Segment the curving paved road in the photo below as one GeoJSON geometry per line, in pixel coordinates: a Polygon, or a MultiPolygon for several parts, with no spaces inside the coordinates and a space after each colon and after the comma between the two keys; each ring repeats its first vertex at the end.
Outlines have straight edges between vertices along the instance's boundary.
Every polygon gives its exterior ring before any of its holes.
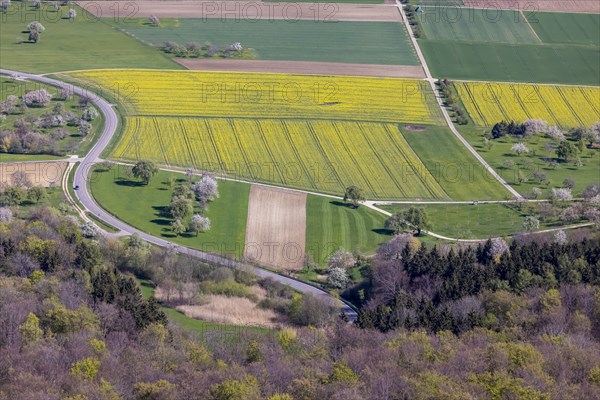
{"type": "MultiPolygon", "coordinates": [[[[183,254],[189,255],[210,263],[232,267],[239,267],[248,265],[231,259],[178,245],[168,241],[148,234],[125,223],[108,213],[97,204],[89,192],[88,181],[88,176],[94,164],[100,161],[100,155],[112,138],[118,126],[118,117],[110,103],[95,94],[84,89],[70,84],[42,76],[3,69],[0,69],[0,74],[14,75],[71,90],[75,94],[88,96],[104,115],[105,121],[104,130],[94,146],[82,160],[75,173],[74,184],[79,185],[80,189],[75,192],[78,199],[87,210],[103,221],[121,230],[116,236],[130,235],[136,233],[143,239],[153,244],[163,247],[170,247],[183,254]]],[[[356,320],[358,314],[347,304],[342,302],[323,290],[300,281],[287,277],[256,267],[251,267],[259,278],[270,278],[303,293],[310,293],[328,303],[336,306],[352,321],[356,320]]]]}

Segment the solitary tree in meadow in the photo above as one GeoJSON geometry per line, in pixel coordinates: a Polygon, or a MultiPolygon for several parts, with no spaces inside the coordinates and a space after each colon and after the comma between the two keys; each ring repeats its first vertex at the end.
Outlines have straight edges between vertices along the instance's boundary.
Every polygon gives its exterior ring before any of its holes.
{"type": "Polygon", "coordinates": [[[365,201],[365,197],[362,189],[354,185],[350,185],[352,186],[347,187],[345,191],[343,199],[345,202],[350,201],[356,209],[358,208],[361,202],[365,201]]]}
{"type": "Polygon", "coordinates": [[[562,160],[566,162],[568,162],[577,152],[577,150],[575,146],[570,142],[566,141],[563,141],[557,146],[556,151],[557,157],[562,160]]]}
{"type": "Polygon", "coordinates": [[[149,17],[149,22],[151,26],[156,27],[160,26],[160,22],[159,18],[155,15],[153,15],[149,17]]]}
{"type": "Polygon", "coordinates": [[[136,163],[132,169],[133,176],[143,181],[143,183],[147,185],[152,177],[157,173],[158,173],[158,169],[152,161],[146,160],[141,160],[136,163]]]}
{"type": "Polygon", "coordinates": [[[31,32],[36,32],[41,34],[41,33],[45,31],[45,27],[38,21],[31,21],[27,26],[27,30],[31,32]]]}
{"type": "Polygon", "coordinates": [[[529,148],[523,143],[517,143],[511,147],[511,150],[515,152],[518,156],[521,156],[522,154],[529,153],[529,148]]]}
{"type": "Polygon", "coordinates": [[[417,235],[420,235],[422,229],[427,229],[431,227],[428,216],[424,208],[411,207],[404,211],[402,215],[405,220],[411,225],[417,229],[417,235]]]}

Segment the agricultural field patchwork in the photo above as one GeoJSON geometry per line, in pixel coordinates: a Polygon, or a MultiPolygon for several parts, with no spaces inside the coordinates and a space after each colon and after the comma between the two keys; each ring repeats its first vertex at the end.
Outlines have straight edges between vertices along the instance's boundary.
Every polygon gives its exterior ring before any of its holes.
{"type": "Polygon", "coordinates": [[[528,119],[541,119],[546,121],[550,124],[566,128],[584,126],[588,127],[600,120],[600,88],[593,87],[558,86],[465,82],[456,82],[455,86],[464,105],[475,123],[480,126],[491,126],[503,120],[510,121],[522,122],[528,119]]]}
{"type": "Polygon", "coordinates": [[[121,71],[88,71],[72,74],[78,78],[85,78],[104,86],[123,87],[135,83],[126,100],[131,115],[126,118],[124,134],[111,156],[123,160],[152,159],[160,164],[208,170],[248,180],[272,183],[338,195],[351,183],[362,187],[370,198],[448,199],[446,192],[427,170],[419,157],[408,144],[396,124],[400,122],[427,124],[440,124],[440,113],[424,82],[398,79],[346,78],[268,74],[237,74],[233,73],[121,71]]]}
{"type": "Polygon", "coordinates": [[[424,7],[425,12],[416,16],[422,33],[419,43],[434,77],[470,80],[503,81],[600,85],[600,45],[597,33],[600,25],[598,15],[528,12],[509,10],[500,11],[496,10],[458,7],[424,7]]]}

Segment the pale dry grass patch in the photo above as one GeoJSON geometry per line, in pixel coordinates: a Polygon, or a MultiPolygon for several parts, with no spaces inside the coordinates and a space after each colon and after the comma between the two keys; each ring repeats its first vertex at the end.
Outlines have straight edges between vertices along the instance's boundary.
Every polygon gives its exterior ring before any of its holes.
{"type": "Polygon", "coordinates": [[[205,304],[195,306],[189,305],[179,306],[175,308],[189,317],[217,323],[230,324],[248,326],[259,326],[273,328],[289,325],[287,321],[273,310],[260,308],[249,299],[236,297],[229,297],[221,295],[208,295],[203,298],[205,304]]]}

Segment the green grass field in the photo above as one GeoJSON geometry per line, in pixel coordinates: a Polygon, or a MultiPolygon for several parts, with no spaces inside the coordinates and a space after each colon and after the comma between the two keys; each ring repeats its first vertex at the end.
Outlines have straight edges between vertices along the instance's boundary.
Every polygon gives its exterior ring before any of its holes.
{"type": "Polygon", "coordinates": [[[402,132],[406,140],[422,161],[425,166],[449,196],[454,200],[501,200],[510,194],[497,180],[487,174],[486,170],[479,162],[458,140],[449,129],[440,127],[427,127],[425,131],[410,131],[401,126],[402,132]]]}
{"type": "Polygon", "coordinates": [[[580,44],[600,46],[600,14],[580,14],[558,13],[534,13],[529,18],[529,22],[540,38],[545,43],[561,43],[580,44]]]}
{"type": "Polygon", "coordinates": [[[373,254],[379,245],[391,239],[389,233],[383,229],[386,216],[361,205],[358,209],[351,208],[346,203],[330,198],[312,195],[307,196],[307,216],[306,249],[307,254],[311,256],[314,261],[322,265],[326,263],[328,256],[340,248],[350,251],[357,251],[364,254],[373,254]]]}
{"type": "Polygon", "coordinates": [[[210,218],[212,226],[210,230],[197,236],[191,235],[175,236],[169,227],[172,221],[165,213],[170,201],[172,190],[165,184],[170,176],[180,182],[186,181],[183,174],[160,171],[146,187],[128,177],[124,168],[114,167],[110,172],[94,172],[91,178],[91,190],[96,201],[105,209],[123,221],[143,231],[179,244],[204,251],[221,254],[232,257],[239,257],[243,254],[247,216],[249,185],[235,182],[219,181],[220,198],[209,204],[206,216],[210,218]]]}
{"type": "Polygon", "coordinates": [[[240,41],[244,47],[256,49],[258,59],[332,62],[401,65],[418,65],[419,61],[402,24],[382,22],[352,22],[342,21],[334,22],[301,20],[293,22],[281,20],[242,21],[213,19],[180,19],[178,25],[159,28],[151,27],[142,23],[122,23],[116,26],[144,42],[159,46],[166,41],[173,41],[182,44],[189,42],[195,42],[201,45],[208,41],[219,47],[240,41]]]}
{"type": "Polygon", "coordinates": [[[76,6],[72,6],[78,14],[74,21],[62,18],[70,7],[62,7],[60,14],[51,9],[50,3],[42,3],[41,10],[35,10],[27,4],[14,1],[7,14],[2,15],[0,22],[0,58],[3,68],[12,69],[25,72],[42,73],[94,68],[165,68],[176,69],[180,67],[155,49],[144,45],[92,16],[76,6]],[[27,23],[38,19],[46,28],[37,44],[28,43],[27,23]]]}
{"type": "MultiPolygon", "coordinates": [[[[526,210],[520,211],[516,209],[514,205],[509,206],[502,204],[487,204],[471,205],[467,204],[441,205],[415,205],[425,209],[429,218],[433,225],[430,231],[449,237],[460,239],[485,239],[491,237],[506,236],[517,233],[523,232],[523,219],[530,214],[526,210]]],[[[379,207],[392,213],[407,209],[411,205],[391,205],[379,207]]],[[[556,221],[539,224],[541,230],[556,227],[556,221]]]]}
{"type": "Polygon", "coordinates": [[[462,14],[445,16],[441,11],[445,8],[429,8],[434,11],[418,14],[424,36],[418,41],[434,77],[470,80],[503,81],[600,85],[600,37],[598,33],[599,15],[547,13],[533,13],[529,21],[521,14],[506,11],[496,20],[495,13],[491,16],[480,10],[460,9],[462,14]]]}

